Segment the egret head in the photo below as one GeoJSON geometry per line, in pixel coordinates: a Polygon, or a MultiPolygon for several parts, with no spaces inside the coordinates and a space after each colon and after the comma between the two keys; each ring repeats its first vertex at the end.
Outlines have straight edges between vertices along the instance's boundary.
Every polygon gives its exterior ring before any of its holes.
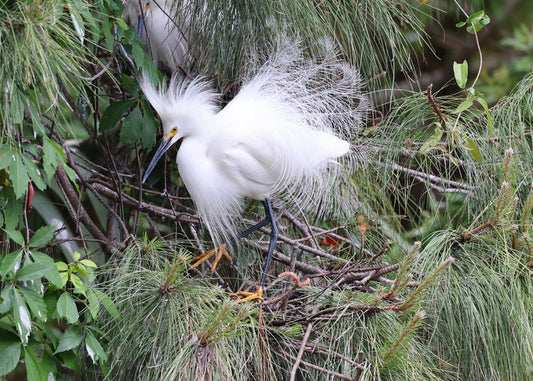
{"type": "Polygon", "coordinates": [[[163,136],[163,139],[154,156],[147,168],[143,177],[142,182],[144,183],[150,174],[153,170],[155,166],[160,159],[169,148],[181,138],[180,134],[178,132],[178,128],[179,127],[175,126],[170,129],[170,131],[163,136]]]}
{"type": "Polygon", "coordinates": [[[166,88],[161,84],[158,89],[147,78],[141,78],[139,83],[145,95],[162,120],[164,137],[146,171],[143,178],[143,183],[152,171],[159,160],[172,145],[182,138],[209,130],[212,126],[212,118],[218,111],[216,104],[218,96],[210,87],[208,82],[198,78],[192,81],[180,78],[175,74],[166,88]]]}

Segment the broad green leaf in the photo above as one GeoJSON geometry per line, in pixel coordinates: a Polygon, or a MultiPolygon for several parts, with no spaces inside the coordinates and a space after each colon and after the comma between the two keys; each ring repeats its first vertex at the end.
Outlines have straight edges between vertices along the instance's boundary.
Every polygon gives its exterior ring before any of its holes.
{"type": "Polygon", "coordinates": [[[68,271],[68,265],[65,263],[61,261],[57,262],[56,263],[57,269],[60,271],[64,272],[68,271]]]}
{"type": "Polygon", "coordinates": [[[27,345],[32,326],[30,315],[25,303],[21,295],[17,292],[14,293],[13,317],[16,328],[19,335],[20,339],[24,345],[27,345]]]}
{"type": "Polygon", "coordinates": [[[460,88],[465,88],[466,86],[468,75],[468,63],[465,59],[463,63],[459,64],[456,62],[453,63],[453,69],[455,78],[457,83],[460,88]]]}
{"type": "Polygon", "coordinates": [[[79,261],[80,257],[81,259],[81,254],[79,252],[75,251],[73,254],[73,257],[74,261],[77,261],[75,262],[79,261]]]}
{"type": "Polygon", "coordinates": [[[81,277],[85,279],[87,275],[86,267],[79,263],[77,263],[74,267],[74,268],[73,272],[78,273],[81,277]]]}
{"type": "Polygon", "coordinates": [[[102,303],[104,307],[110,314],[113,318],[120,318],[120,314],[111,298],[99,289],[93,288],[94,291],[102,303]]]}
{"type": "Polygon", "coordinates": [[[67,292],[62,293],[57,302],[57,310],[59,317],[64,319],[71,324],[77,322],[79,316],[77,308],[72,296],[67,292]]]}
{"type": "Polygon", "coordinates": [[[485,112],[487,119],[487,126],[489,130],[489,133],[492,138],[493,134],[493,123],[491,115],[488,104],[487,103],[481,96],[481,95],[476,96],[476,101],[481,104],[485,112]]]}
{"type": "Polygon", "coordinates": [[[31,251],[30,254],[34,261],[34,262],[43,264],[51,268],[45,272],[45,276],[52,284],[58,288],[63,288],[63,283],[59,273],[57,265],[50,256],[44,253],[37,251],[31,251]]]}
{"type": "Polygon", "coordinates": [[[57,373],[57,367],[55,361],[52,357],[48,352],[44,351],[42,354],[41,363],[40,362],[41,368],[41,374],[45,376],[42,378],[48,381],[55,381],[54,377],[49,375],[51,374],[53,375],[57,373]]]}
{"type": "Polygon", "coordinates": [[[33,288],[21,286],[20,285],[19,289],[22,293],[24,297],[26,303],[30,309],[33,316],[43,321],[47,320],[48,311],[42,295],[38,294],[33,288]]]}
{"type": "Polygon", "coordinates": [[[21,198],[25,193],[27,189],[28,185],[28,174],[24,165],[21,155],[17,152],[15,155],[15,163],[12,163],[9,168],[9,176],[15,195],[17,199],[21,198]]]}
{"type": "Polygon", "coordinates": [[[437,126],[433,135],[421,146],[419,150],[418,155],[424,155],[431,151],[434,147],[435,148],[440,141],[441,137],[442,137],[443,133],[439,126],[437,126]]]}
{"type": "Polygon", "coordinates": [[[103,361],[107,360],[107,355],[106,357],[105,351],[94,335],[89,331],[87,331],[85,339],[85,343],[87,351],[92,360],[95,365],[98,360],[103,360],[103,361]]]}
{"type": "Polygon", "coordinates": [[[137,101],[133,100],[122,100],[117,102],[111,103],[103,113],[100,122],[99,128],[100,132],[104,132],[109,130],[116,126],[119,121],[124,113],[137,101]]]}
{"type": "Polygon", "coordinates": [[[7,312],[12,309],[13,304],[14,300],[14,294],[16,291],[13,285],[6,285],[2,290],[0,294],[0,314],[3,314],[7,312]]]}
{"type": "Polygon", "coordinates": [[[16,152],[10,145],[6,144],[1,144],[0,147],[0,170],[7,168],[10,164],[15,162],[15,152],[16,152]]]}
{"type": "Polygon", "coordinates": [[[11,253],[4,257],[0,266],[0,274],[3,278],[9,275],[13,277],[20,267],[22,258],[22,250],[18,250],[12,253],[11,253]]]}
{"type": "Polygon", "coordinates": [[[11,94],[11,105],[10,109],[12,118],[12,122],[15,124],[19,124],[23,122],[24,114],[24,102],[23,98],[17,88],[15,86],[11,94]]]}
{"type": "Polygon", "coordinates": [[[132,111],[123,121],[122,126],[120,133],[120,141],[128,147],[132,147],[139,142],[143,136],[143,122],[141,113],[139,108],[137,105],[132,111]]]}
{"type": "Polygon", "coordinates": [[[144,149],[151,149],[155,145],[156,141],[156,130],[157,132],[156,120],[152,112],[151,106],[147,100],[141,99],[142,106],[144,115],[143,120],[143,127],[142,140],[144,149]]]}
{"type": "Polygon", "coordinates": [[[80,261],[84,266],[88,267],[97,268],[96,262],[95,264],[92,260],[86,259],[84,259],[80,261]]]}
{"type": "Polygon", "coordinates": [[[65,154],[59,145],[55,142],[46,137],[43,137],[43,167],[46,173],[49,182],[50,182],[58,166],[59,162],[64,163],[66,162],[65,154]]]}
{"type": "Polygon", "coordinates": [[[10,194],[7,200],[7,204],[4,210],[4,217],[5,229],[10,230],[15,230],[18,224],[21,219],[23,212],[23,201],[16,198],[14,192],[10,192],[10,194]]]}
{"type": "Polygon", "coordinates": [[[24,239],[21,232],[17,230],[7,230],[6,228],[5,232],[9,238],[19,245],[20,246],[24,246],[24,239]]]}
{"type": "Polygon", "coordinates": [[[480,152],[479,148],[471,138],[467,138],[464,145],[467,149],[469,153],[472,157],[473,158],[480,163],[482,163],[482,156],[480,152]]]}
{"type": "Polygon", "coordinates": [[[474,99],[474,95],[470,94],[469,94],[462,103],[458,105],[458,107],[452,112],[455,114],[457,114],[466,110],[472,106],[474,99]]]}
{"type": "Polygon", "coordinates": [[[24,348],[27,381],[41,381],[41,367],[37,358],[31,349],[27,347],[24,348]]]}
{"type": "Polygon", "coordinates": [[[69,276],[68,272],[60,272],[61,283],[61,287],[59,288],[63,288],[66,284],[68,282],[69,276]]]}
{"type": "Polygon", "coordinates": [[[28,98],[26,104],[31,116],[33,128],[36,134],[40,136],[44,136],[46,131],[44,126],[41,120],[39,113],[35,108],[35,104],[29,99],[28,98]]]}
{"type": "Polygon", "coordinates": [[[30,239],[28,245],[30,247],[39,247],[44,245],[50,242],[54,235],[56,228],[55,226],[41,226],[30,239]]]}
{"type": "Polygon", "coordinates": [[[482,20],[485,14],[483,10],[481,10],[469,16],[466,21],[468,23],[476,23],[482,20]]]}
{"type": "Polygon", "coordinates": [[[80,373],[81,371],[79,367],[79,363],[78,359],[73,350],[69,350],[71,351],[67,351],[59,353],[58,355],[61,360],[61,365],[80,373]]]}
{"type": "Polygon", "coordinates": [[[100,307],[100,302],[98,297],[95,292],[91,289],[88,289],[87,293],[88,303],[88,308],[91,315],[95,320],[97,319],[97,315],[99,311],[100,307]]]}
{"type": "Polygon", "coordinates": [[[22,158],[27,171],[30,178],[38,189],[42,191],[42,190],[46,189],[46,184],[44,181],[43,176],[35,163],[29,158],[25,155],[21,155],[22,158]]]}
{"type": "Polygon", "coordinates": [[[78,325],[73,325],[66,330],[61,337],[57,348],[55,354],[66,351],[78,347],[82,341],[83,337],[83,333],[81,327],[78,325]]]}
{"type": "Polygon", "coordinates": [[[2,354],[0,357],[0,377],[4,376],[11,372],[17,365],[20,358],[22,346],[19,338],[12,334],[12,333],[0,330],[0,353],[2,354]]]}
{"type": "Polygon", "coordinates": [[[23,268],[17,273],[15,277],[17,281],[26,281],[39,279],[45,275],[45,273],[55,266],[53,265],[46,265],[42,263],[29,263],[26,260],[23,268]]]}
{"type": "Polygon", "coordinates": [[[72,274],[70,278],[70,280],[72,283],[76,291],[84,295],[85,295],[85,286],[84,284],[78,276],[79,275],[73,274],[72,274]]]}

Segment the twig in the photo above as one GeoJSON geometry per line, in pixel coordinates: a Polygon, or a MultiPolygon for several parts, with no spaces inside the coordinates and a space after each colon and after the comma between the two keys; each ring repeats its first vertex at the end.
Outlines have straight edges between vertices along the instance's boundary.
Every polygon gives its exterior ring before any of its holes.
{"type": "Polygon", "coordinates": [[[298,355],[291,371],[290,381],[294,381],[296,377],[296,373],[302,360],[302,358],[305,348],[307,342],[309,337],[312,330],[312,323],[309,323],[308,325],[301,344],[298,355]]]}
{"type": "MultiPolygon", "coordinates": [[[[301,360],[300,362],[301,364],[311,368],[342,379],[347,380],[354,381],[355,379],[351,377],[342,374],[328,369],[323,368],[305,361],[301,360]]],[[[296,357],[290,354],[282,349],[280,349],[283,354],[288,357],[294,359],[296,359],[296,357]]]]}
{"type": "Polygon", "coordinates": [[[468,241],[474,239],[476,234],[483,229],[492,227],[493,223],[492,221],[488,221],[484,223],[475,228],[470,231],[465,231],[463,232],[461,237],[463,241],[468,241]]]}
{"type": "Polygon", "coordinates": [[[87,229],[100,243],[104,252],[109,255],[113,252],[114,246],[114,242],[109,241],[106,236],[102,233],[86,212],[81,202],[72,186],[68,177],[61,164],[59,164],[56,171],[56,178],[61,188],[65,193],[66,197],[72,205],[71,215],[77,221],[79,220],[87,229]]]}

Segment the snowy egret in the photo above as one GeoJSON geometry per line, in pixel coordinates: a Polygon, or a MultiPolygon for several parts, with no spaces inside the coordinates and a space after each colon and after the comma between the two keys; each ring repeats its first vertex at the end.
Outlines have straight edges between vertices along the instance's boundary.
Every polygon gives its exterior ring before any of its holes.
{"type": "MultiPolygon", "coordinates": [[[[124,20],[133,28],[137,30],[139,35],[149,50],[152,58],[159,68],[172,73],[179,67],[186,67],[189,58],[188,51],[188,46],[189,32],[188,27],[189,23],[184,14],[176,18],[177,5],[174,1],[166,0],[153,1],[147,0],[123,0],[124,10],[124,20]]],[[[184,10],[187,4],[183,4],[184,10]]]]}
{"type": "MultiPolygon", "coordinates": [[[[208,255],[225,253],[225,242],[231,242],[267,225],[271,225],[270,245],[261,281],[256,293],[247,293],[247,300],[262,296],[266,276],[274,250],[278,233],[270,199],[277,196],[307,205],[314,200],[325,200],[332,188],[340,183],[343,169],[356,155],[349,142],[361,127],[368,108],[367,98],[362,94],[362,80],[356,69],[339,58],[331,47],[326,49],[326,54],[317,62],[305,58],[298,43],[280,42],[276,52],[260,67],[249,71],[238,94],[220,111],[219,96],[205,79],[184,80],[174,76],[168,85],[155,86],[145,78],[140,78],[140,85],[145,95],[161,118],[164,133],[163,140],[144,174],[143,182],[147,179],[157,162],[174,143],[182,140],[176,159],[180,175],[201,217],[218,249],[211,250],[208,255]],[[238,234],[242,221],[241,213],[244,197],[262,201],[266,214],[264,221],[238,234]]],[[[331,194],[330,201],[336,202],[331,194]]]]}

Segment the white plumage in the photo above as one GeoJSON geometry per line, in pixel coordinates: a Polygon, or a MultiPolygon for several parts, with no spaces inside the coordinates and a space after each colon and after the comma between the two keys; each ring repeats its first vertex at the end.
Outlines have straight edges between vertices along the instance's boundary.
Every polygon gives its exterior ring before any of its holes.
{"type": "MultiPolygon", "coordinates": [[[[160,0],[156,1],[144,0],[123,0],[124,8],[124,20],[133,28],[137,30],[146,47],[150,50],[151,57],[160,68],[174,73],[178,67],[185,67],[190,59],[188,52],[189,29],[188,27],[189,23],[184,14],[176,18],[177,3],[172,0],[160,0]]],[[[188,4],[183,4],[184,9],[188,4]]]]}
{"type": "Polygon", "coordinates": [[[242,220],[240,215],[245,197],[260,200],[277,196],[306,205],[313,200],[327,199],[332,187],[341,181],[342,166],[350,163],[355,154],[350,147],[350,141],[360,128],[368,109],[368,103],[361,90],[362,82],[356,69],[338,58],[332,48],[325,48],[326,55],[317,63],[305,58],[297,44],[282,42],[268,61],[258,68],[250,68],[239,93],[223,109],[219,107],[219,96],[204,79],[199,78],[192,81],[182,80],[174,76],[168,85],[158,89],[145,79],[140,81],[143,92],[161,118],[165,135],[161,145],[145,174],[145,180],[156,162],[171,145],[182,139],[177,158],[179,173],[215,243],[219,244],[236,235],[242,220]]]}

